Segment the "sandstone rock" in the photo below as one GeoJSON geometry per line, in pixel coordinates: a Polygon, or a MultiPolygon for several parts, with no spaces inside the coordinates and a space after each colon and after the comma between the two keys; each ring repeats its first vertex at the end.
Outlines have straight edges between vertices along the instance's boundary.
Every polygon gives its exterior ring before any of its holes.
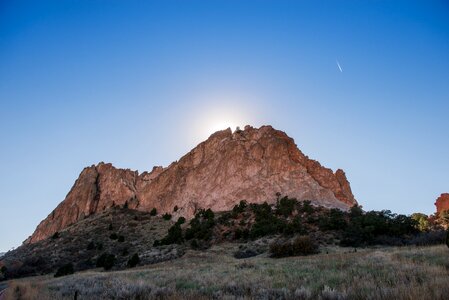
{"type": "Polygon", "coordinates": [[[292,139],[283,132],[274,129],[270,126],[263,126],[257,129],[246,125],[244,130],[237,130],[233,133],[230,128],[215,133],[180,159],[166,168],[154,167],[152,171],[139,174],[135,171],[114,168],[111,164],[102,163],[85,168],[66,197],[50,215],[38,225],[37,229],[26,242],[32,243],[45,238],[90,214],[95,214],[117,205],[122,206],[126,203],[129,208],[146,211],[156,208],[159,213],[172,213],[176,217],[183,216],[190,219],[198,208],[210,208],[215,211],[229,210],[243,198],[249,202],[261,203],[265,201],[274,204],[276,192],[303,200],[310,200],[316,204],[345,210],[357,203],[351,191],[350,185],[343,170],[333,171],[320,165],[317,161],[310,159],[299,150],[292,139]],[[172,212],[175,205],[179,208],[176,213],[172,212]]]}
{"type": "Polygon", "coordinates": [[[438,216],[440,212],[447,210],[449,210],[449,193],[443,193],[437,199],[435,203],[435,205],[437,209],[437,214],[438,216]]]}

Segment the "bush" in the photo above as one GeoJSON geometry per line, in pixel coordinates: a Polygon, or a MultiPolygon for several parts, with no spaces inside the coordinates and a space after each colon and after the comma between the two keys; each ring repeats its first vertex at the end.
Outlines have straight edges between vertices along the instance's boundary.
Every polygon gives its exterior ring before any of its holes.
{"type": "Polygon", "coordinates": [[[252,257],[257,256],[259,253],[256,251],[252,249],[242,249],[244,250],[239,250],[235,252],[233,256],[238,259],[240,259],[252,257]]]}
{"type": "Polygon", "coordinates": [[[168,229],[168,234],[160,241],[155,242],[154,246],[166,245],[173,244],[181,244],[184,240],[181,227],[180,228],[180,224],[177,223],[168,229]]]}
{"type": "Polygon", "coordinates": [[[285,241],[276,241],[270,245],[270,249],[271,257],[276,257],[301,256],[319,253],[318,252],[318,247],[312,239],[308,236],[301,236],[296,238],[292,241],[289,240],[285,241]]]}
{"type": "Polygon", "coordinates": [[[128,267],[132,268],[139,264],[140,263],[140,259],[137,253],[136,253],[128,260],[127,265],[128,267]]]}
{"type": "Polygon", "coordinates": [[[177,212],[179,208],[177,207],[179,206],[175,205],[173,211],[176,212],[177,212]]]}
{"type": "Polygon", "coordinates": [[[2,275],[0,278],[0,280],[8,279],[8,268],[7,268],[4,266],[2,266],[0,270],[0,274],[2,275]]]}
{"type": "Polygon", "coordinates": [[[125,240],[124,236],[120,235],[119,237],[118,235],[118,242],[124,242],[125,240]]]}
{"type": "Polygon", "coordinates": [[[113,230],[113,226],[111,222],[108,227],[109,232],[110,231],[113,230]]]}
{"type": "Polygon", "coordinates": [[[184,217],[180,217],[180,219],[179,217],[176,223],[177,224],[181,225],[185,223],[186,219],[184,217]]]}
{"type": "Polygon", "coordinates": [[[248,205],[246,201],[247,200],[241,200],[239,203],[234,206],[232,212],[233,210],[233,215],[235,216],[240,213],[244,212],[244,211],[248,205]]]}
{"type": "Polygon", "coordinates": [[[55,232],[52,236],[52,239],[56,239],[60,237],[60,236],[59,232],[55,232]]]}
{"type": "Polygon", "coordinates": [[[122,256],[127,256],[129,253],[128,248],[124,248],[122,251],[122,256]]]}
{"type": "Polygon", "coordinates": [[[215,217],[213,211],[209,209],[207,210],[201,209],[189,223],[190,227],[186,229],[185,236],[187,240],[195,239],[202,240],[209,240],[212,236],[212,230],[215,225],[214,217],[215,217]]]}
{"type": "Polygon", "coordinates": [[[171,214],[166,213],[163,215],[163,219],[165,220],[169,220],[173,217],[172,216],[171,214]]]}
{"type": "Polygon", "coordinates": [[[105,271],[106,270],[109,270],[114,266],[116,258],[115,259],[115,255],[107,253],[103,253],[97,260],[96,265],[96,267],[103,267],[105,271]]]}
{"type": "Polygon", "coordinates": [[[95,247],[95,245],[93,241],[90,241],[87,247],[87,250],[93,250],[95,247]]]}
{"type": "Polygon", "coordinates": [[[446,244],[448,248],[449,246],[449,230],[448,228],[446,235],[446,244]]]}
{"type": "Polygon", "coordinates": [[[338,209],[330,209],[325,215],[320,218],[319,222],[319,226],[320,230],[326,231],[327,230],[342,230],[346,229],[347,225],[347,220],[346,222],[345,216],[346,214],[342,211],[338,209]]]}
{"type": "Polygon", "coordinates": [[[59,268],[58,269],[54,276],[55,277],[59,277],[69,275],[74,273],[74,268],[72,263],[69,263],[64,265],[59,268]]]}
{"type": "Polygon", "coordinates": [[[413,245],[424,246],[431,245],[444,244],[445,242],[446,236],[446,232],[443,230],[433,230],[435,231],[421,232],[407,241],[408,246],[409,245],[413,245]]]}
{"type": "Polygon", "coordinates": [[[293,212],[297,201],[296,199],[291,199],[286,196],[277,201],[276,208],[276,214],[285,216],[286,217],[290,216],[293,212]]]}
{"type": "Polygon", "coordinates": [[[116,233],[112,233],[109,237],[110,239],[114,240],[118,239],[118,235],[116,233]]]}
{"type": "Polygon", "coordinates": [[[150,215],[152,216],[156,216],[157,215],[157,211],[156,208],[154,208],[150,211],[150,215]]]}

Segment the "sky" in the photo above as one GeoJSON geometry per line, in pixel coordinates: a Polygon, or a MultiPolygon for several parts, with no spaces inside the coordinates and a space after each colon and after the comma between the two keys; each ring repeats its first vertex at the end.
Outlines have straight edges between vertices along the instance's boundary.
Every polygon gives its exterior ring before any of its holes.
{"type": "Polygon", "coordinates": [[[356,198],[365,210],[389,209],[396,213],[410,214],[414,212],[435,213],[434,201],[442,192],[449,192],[449,4],[444,1],[253,1],[235,0],[183,1],[45,0],[37,1],[1,0],[0,8],[0,252],[19,246],[45,217],[62,201],[83,168],[101,161],[113,163],[117,167],[146,171],[157,165],[166,166],[177,160],[216,130],[236,126],[269,124],[287,133],[305,154],[334,170],[341,168],[345,170],[356,198]]]}

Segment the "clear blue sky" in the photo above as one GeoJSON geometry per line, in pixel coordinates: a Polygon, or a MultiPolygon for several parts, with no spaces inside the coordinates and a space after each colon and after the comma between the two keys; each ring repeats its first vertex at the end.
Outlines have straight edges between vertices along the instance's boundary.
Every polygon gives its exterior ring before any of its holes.
{"type": "Polygon", "coordinates": [[[156,165],[167,165],[184,154],[222,125],[269,124],[288,133],[305,153],[331,169],[342,168],[346,171],[356,197],[365,209],[385,209],[408,214],[414,212],[434,213],[434,200],[441,192],[449,192],[449,5],[443,1],[186,1],[63,1],[4,1],[0,1],[0,252],[19,245],[66,195],[83,167],[102,161],[111,162],[116,166],[145,171],[156,165]],[[338,70],[337,59],[343,71],[338,70]]]}

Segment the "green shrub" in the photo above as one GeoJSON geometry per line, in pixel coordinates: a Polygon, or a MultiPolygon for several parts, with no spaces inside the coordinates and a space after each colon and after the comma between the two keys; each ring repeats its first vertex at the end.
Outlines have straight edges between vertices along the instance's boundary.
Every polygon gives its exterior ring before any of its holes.
{"type": "Polygon", "coordinates": [[[140,259],[137,253],[136,253],[128,260],[127,265],[128,267],[132,268],[139,264],[140,263],[140,259]]]}
{"type": "Polygon", "coordinates": [[[52,239],[56,239],[60,237],[60,236],[59,232],[55,232],[52,236],[52,239]]]}
{"type": "Polygon", "coordinates": [[[212,230],[215,225],[214,216],[215,216],[212,210],[208,209],[207,210],[201,209],[189,223],[190,227],[186,229],[185,236],[187,240],[195,239],[202,240],[209,240],[212,236],[212,230]]]}
{"type": "Polygon", "coordinates": [[[95,245],[93,241],[90,241],[87,247],[87,250],[93,250],[95,247],[95,245]]]}
{"type": "Polygon", "coordinates": [[[54,277],[59,277],[69,275],[74,273],[74,268],[72,263],[68,263],[58,268],[57,272],[55,273],[54,277]]]}
{"type": "Polygon", "coordinates": [[[180,224],[176,223],[171,227],[169,228],[168,233],[162,240],[158,242],[155,246],[164,245],[175,244],[181,244],[184,240],[181,227],[180,228],[180,224]]]}
{"type": "Polygon", "coordinates": [[[177,224],[181,225],[185,223],[186,221],[187,220],[183,217],[182,217],[178,218],[178,219],[176,223],[177,224]]]}
{"type": "Polygon", "coordinates": [[[342,230],[346,229],[347,225],[347,222],[345,216],[346,214],[342,211],[338,209],[332,209],[327,212],[320,218],[318,223],[320,230],[326,231],[327,230],[342,230]]]}
{"type": "Polygon", "coordinates": [[[240,213],[244,212],[244,211],[248,205],[246,201],[247,200],[241,200],[239,203],[234,206],[232,212],[233,210],[233,215],[236,215],[240,213]]]}
{"type": "Polygon", "coordinates": [[[118,242],[124,242],[125,240],[124,236],[120,235],[119,237],[118,235],[118,242]]]}
{"type": "Polygon", "coordinates": [[[111,222],[108,227],[109,232],[110,231],[113,230],[113,226],[111,222]]]}
{"type": "Polygon", "coordinates": [[[179,208],[177,207],[179,206],[175,205],[173,211],[176,212],[177,212],[179,208]]]}
{"type": "Polygon", "coordinates": [[[302,256],[314,254],[318,253],[318,247],[312,239],[308,236],[300,236],[292,240],[282,241],[276,241],[270,245],[270,251],[271,257],[275,257],[277,258],[281,257],[296,256],[302,256]]]}
{"type": "Polygon", "coordinates": [[[157,211],[156,208],[154,208],[150,211],[150,215],[152,216],[156,216],[157,215],[157,211]]]}
{"type": "Polygon", "coordinates": [[[109,237],[110,239],[114,240],[118,239],[118,235],[116,233],[112,233],[109,237]]]}
{"type": "Polygon", "coordinates": [[[123,255],[121,256],[127,256],[129,253],[128,248],[125,248],[123,249],[121,254],[123,255]]]}
{"type": "Polygon", "coordinates": [[[166,220],[170,220],[172,217],[172,215],[168,213],[166,213],[163,215],[163,219],[166,220]]]}
{"type": "Polygon", "coordinates": [[[116,258],[115,259],[115,255],[107,253],[103,253],[97,260],[96,265],[96,267],[103,267],[105,271],[106,270],[109,270],[114,266],[116,258]]]}
{"type": "Polygon", "coordinates": [[[277,201],[276,208],[276,214],[285,216],[286,217],[290,216],[293,212],[296,204],[297,204],[297,200],[295,199],[291,199],[286,196],[277,201]]]}

